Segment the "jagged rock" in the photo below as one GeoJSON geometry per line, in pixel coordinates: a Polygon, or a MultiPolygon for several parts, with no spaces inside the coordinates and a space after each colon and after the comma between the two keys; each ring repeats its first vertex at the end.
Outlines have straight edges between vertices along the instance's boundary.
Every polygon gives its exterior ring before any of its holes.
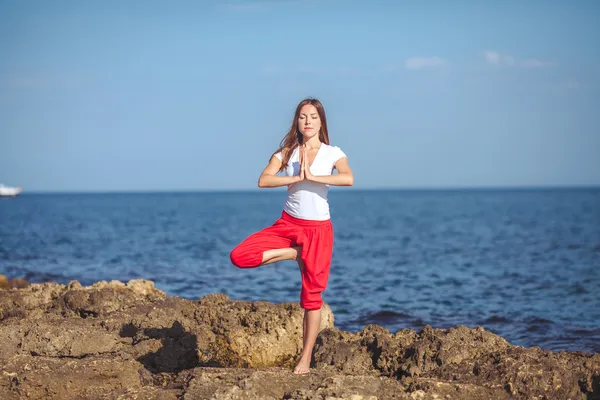
{"type": "Polygon", "coordinates": [[[110,354],[118,350],[120,341],[118,337],[95,325],[91,325],[84,320],[71,318],[61,320],[57,319],[41,320],[32,321],[22,338],[20,344],[20,352],[41,356],[71,358],[81,358],[92,355],[110,354]]]}
{"type": "Polygon", "coordinates": [[[577,352],[556,352],[513,346],[502,338],[481,328],[458,327],[449,329],[434,329],[428,326],[417,332],[407,329],[392,333],[380,326],[370,325],[355,334],[335,329],[332,311],[325,304],[322,314],[321,331],[314,348],[312,372],[304,377],[290,373],[301,351],[303,310],[296,303],[237,302],[220,293],[195,301],[166,296],[147,280],[127,282],[101,282],[85,288],[75,281],[65,285],[47,283],[3,291],[0,300],[0,399],[102,398],[127,399],[350,399],[354,400],[393,399],[586,399],[600,399],[600,355],[577,352]]]}
{"type": "MultiPolygon", "coordinates": [[[[225,350],[219,360],[221,366],[236,367],[258,367],[278,365],[290,365],[301,350],[302,344],[302,327],[303,311],[296,303],[288,303],[277,305],[265,302],[255,302],[249,303],[226,300],[221,295],[217,297],[207,296],[199,302],[201,306],[197,315],[199,321],[212,327],[212,331],[224,341],[219,345],[221,350],[225,350]],[[218,306],[214,306],[213,299],[216,299],[218,306]]],[[[321,314],[321,330],[328,327],[333,327],[333,314],[328,306],[324,304],[321,314]]]]}
{"type": "Polygon", "coordinates": [[[139,370],[141,366],[135,360],[112,357],[88,357],[80,359],[55,357],[35,357],[25,354],[20,354],[7,361],[5,365],[0,369],[0,398],[5,399],[15,398],[44,399],[97,398],[104,396],[117,394],[142,388],[139,370]]]}
{"type": "Polygon", "coordinates": [[[6,276],[0,274],[0,290],[7,289],[16,288],[18,289],[27,287],[29,284],[28,280],[17,278],[9,279],[8,280],[6,276]]]}
{"type": "Polygon", "coordinates": [[[372,355],[365,346],[359,344],[360,339],[355,335],[334,328],[325,330],[320,334],[315,345],[313,360],[314,366],[331,366],[344,373],[353,374],[364,374],[377,373],[373,367],[373,362],[372,355]]]}
{"type": "Polygon", "coordinates": [[[375,376],[347,375],[337,375],[329,371],[317,370],[306,376],[297,376],[290,374],[289,369],[273,368],[253,370],[237,369],[221,369],[208,368],[196,370],[183,399],[263,400],[289,399],[306,400],[338,399],[357,400],[396,399],[411,400],[411,396],[399,382],[375,376]]]}

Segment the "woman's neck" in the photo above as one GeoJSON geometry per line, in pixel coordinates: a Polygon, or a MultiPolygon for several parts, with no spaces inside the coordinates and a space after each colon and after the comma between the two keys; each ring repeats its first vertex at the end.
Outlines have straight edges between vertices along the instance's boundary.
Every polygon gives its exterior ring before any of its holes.
{"type": "Polygon", "coordinates": [[[315,135],[315,136],[311,138],[303,144],[309,149],[313,149],[318,148],[320,147],[322,143],[319,138],[318,135],[315,135]]]}

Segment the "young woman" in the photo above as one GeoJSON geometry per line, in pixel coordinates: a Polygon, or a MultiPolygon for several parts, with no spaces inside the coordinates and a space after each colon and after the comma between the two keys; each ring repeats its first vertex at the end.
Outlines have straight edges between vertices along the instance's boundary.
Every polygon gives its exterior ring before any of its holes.
{"type": "Polygon", "coordinates": [[[305,310],[303,322],[303,347],[300,360],[294,370],[296,374],[309,373],[313,347],[320,328],[322,300],[321,295],[327,285],[330,269],[333,245],[333,228],[331,223],[327,195],[329,186],[353,186],[354,177],[345,154],[339,147],[330,145],[324,108],[318,100],[310,98],[301,101],[297,106],[290,130],[282,140],[279,149],[272,155],[268,164],[259,177],[258,186],[262,188],[288,186],[288,192],[281,217],[273,225],[251,235],[231,251],[230,257],[233,264],[240,268],[253,268],[283,260],[297,260],[301,272],[302,286],[299,305],[305,310]],[[284,171],[286,176],[277,176],[279,171],[284,171]],[[339,173],[333,174],[335,168],[339,173]]]}

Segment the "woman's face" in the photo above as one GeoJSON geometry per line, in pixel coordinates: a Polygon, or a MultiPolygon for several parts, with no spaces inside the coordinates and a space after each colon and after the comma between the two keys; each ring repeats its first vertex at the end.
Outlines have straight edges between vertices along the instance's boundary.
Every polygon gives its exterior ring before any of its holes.
{"type": "Polygon", "coordinates": [[[314,136],[319,134],[321,127],[321,121],[316,107],[310,104],[306,104],[301,108],[297,123],[298,123],[298,128],[304,138],[304,143],[309,139],[314,136]]]}

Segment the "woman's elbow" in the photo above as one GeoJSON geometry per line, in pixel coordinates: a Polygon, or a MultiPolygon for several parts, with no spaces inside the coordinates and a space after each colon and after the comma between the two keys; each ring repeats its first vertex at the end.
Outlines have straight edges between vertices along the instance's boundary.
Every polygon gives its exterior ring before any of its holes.
{"type": "Polygon", "coordinates": [[[259,178],[257,183],[259,188],[263,188],[268,187],[268,181],[267,183],[268,178],[269,177],[264,174],[262,174],[259,178]]]}
{"type": "Polygon", "coordinates": [[[347,186],[353,186],[354,182],[354,178],[353,174],[349,174],[348,179],[347,186]]]}

